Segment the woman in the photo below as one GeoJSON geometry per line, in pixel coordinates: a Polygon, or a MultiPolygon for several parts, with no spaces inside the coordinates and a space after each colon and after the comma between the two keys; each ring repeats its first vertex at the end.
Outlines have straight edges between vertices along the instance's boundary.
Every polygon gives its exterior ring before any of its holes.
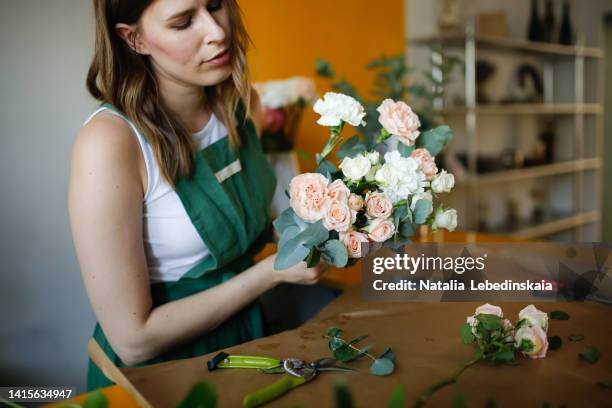
{"type": "MultiPolygon", "coordinates": [[[[104,103],[86,122],[74,143],[69,194],[69,209],[74,242],[87,292],[98,320],[93,337],[117,366],[142,365],[200,355],[262,336],[262,322],[257,297],[280,282],[315,284],[324,267],[308,268],[304,263],[284,271],[273,270],[274,255],[254,265],[252,258],[266,242],[270,231],[269,205],[275,185],[274,176],[262,152],[258,137],[260,107],[255,93],[251,89],[245,55],[249,39],[242,22],[236,0],[95,0],[96,27],[96,50],[86,83],[92,96],[104,103]]],[[[87,386],[89,390],[112,384],[90,360],[87,386]]]]}

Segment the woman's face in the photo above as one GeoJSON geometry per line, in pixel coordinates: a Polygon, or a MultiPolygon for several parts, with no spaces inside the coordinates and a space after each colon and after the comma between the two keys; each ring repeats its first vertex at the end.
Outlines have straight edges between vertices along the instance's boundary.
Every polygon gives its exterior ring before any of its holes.
{"type": "Polygon", "coordinates": [[[218,84],[228,78],[232,72],[229,50],[231,39],[230,19],[225,0],[155,0],[145,11],[141,17],[139,27],[139,51],[149,55],[157,75],[187,85],[209,86],[218,84]]]}

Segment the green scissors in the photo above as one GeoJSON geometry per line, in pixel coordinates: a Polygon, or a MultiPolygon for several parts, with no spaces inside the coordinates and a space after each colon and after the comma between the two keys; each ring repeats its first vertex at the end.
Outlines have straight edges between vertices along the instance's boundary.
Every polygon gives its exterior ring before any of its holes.
{"type": "Polygon", "coordinates": [[[283,395],[292,389],[305,383],[311,380],[321,371],[341,371],[345,372],[356,371],[350,368],[335,365],[336,360],[332,358],[323,358],[312,362],[308,362],[294,358],[280,359],[268,357],[256,356],[231,356],[223,352],[221,352],[207,363],[209,371],[218,368],[244,368],[259,369],[266,373],[284,373],[288,374],[279,380],[265,387],[250,393],[245,396],[243,400],[243,406],[246,408],[252,408],[257,407],[273,400],[283,395]]]}

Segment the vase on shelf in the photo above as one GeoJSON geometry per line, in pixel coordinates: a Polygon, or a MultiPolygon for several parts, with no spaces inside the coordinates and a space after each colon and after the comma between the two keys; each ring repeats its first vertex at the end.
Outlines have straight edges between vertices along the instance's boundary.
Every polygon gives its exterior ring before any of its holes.
{"type": "Polygon", "coordinates": [[[554,13],[553,0],[546,0],[545,14],[544,19],[544,41],[552,43],[556,41],[556,36],[557,32],[556,25],[556,21],[554,13]]]}
{"type": "Polygon", "coordinates": [[[531,11],[529,20],[528,31],[528,41],[544,41],[544,26],[539,14],[538,4],[538,0],[531,0],[531,11]]]}
{"type": "Polygon", "coordinates": [[[563,4],[562,18],[559,35],[559,43],[563,45],[574,45],[573,30],[570,18],[570,9],[569,0],[565,0],[563,4]]]}

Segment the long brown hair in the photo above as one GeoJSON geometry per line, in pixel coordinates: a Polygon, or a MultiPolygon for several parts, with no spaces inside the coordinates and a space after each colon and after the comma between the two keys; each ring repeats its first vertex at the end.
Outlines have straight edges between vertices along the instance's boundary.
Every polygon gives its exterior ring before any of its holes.
{"type": "MultiPolygon", "coordinates": [[[[134,122],[150,143],[163,177],[173,186],[176,177],[189,176],[192,168],[195,145],[191,135],[182,121],[168,109],[161,97],[148,56],[135,53],[115,31],[116,23],[135,24],[145,10],[155,0],[94,0],[96,27],[95,53],[87,75],[87,87],[92,96],[100,101],[112,104],[134,122]]],[[[246,57],[248,46],[251,41],[242,20],[241,11],[236,0],[224,0],[224,7],[227,7],[231,26],[230,54],[232,59],[232,73],[230,77],[218,85],[205,87],[205,96],[214,113],[226,126],[232,146],[239,146],[240,140],[236,127],[235,111],[241,101],[245,105],[245,119],[250,116],[251,88],[249,72],[246,57]]]]}

